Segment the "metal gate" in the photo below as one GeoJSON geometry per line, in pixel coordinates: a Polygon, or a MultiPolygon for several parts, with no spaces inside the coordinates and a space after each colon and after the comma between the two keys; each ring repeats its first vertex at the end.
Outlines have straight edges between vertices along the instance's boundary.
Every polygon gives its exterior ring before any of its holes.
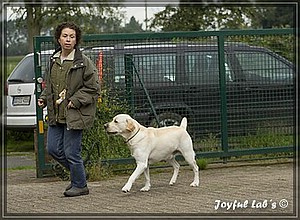
{"type": "MultiPolygon", "coordinates": [[[[232,157],[248,155],[269,155],[280,153],[284,156],[292,156],[295,149],[294,139],[295,135],[295,81],[297,77],[295,67],[295,29],[271,29],[264,30],[211,31],[122,34],[96,35],[84,35],[81,46],[84,54],[90,57],[98,67],[99,73],[104,83],[129,103],[131,115],[145,126],[166,126],[180,123],[182,117],[188,117],[188,130],[192,137],[197,157],[220,158],[225,162],[232,157]]],[[[36,93],[38,98],[42,90],[42,77],[46,70],[46,62],[49,51],[54,49],[54,42],[52,37],[34,37],[34,48],[36,79],[36,93]]],[[[42,110],[37,107],[37,138],[38,150],[37,173],[38,177],[43,177],[52,164],[45,160],[44,129],[42,110]]],[[[107,163],[118,163],[121,158],[104,158],[107,163]]],[[[131,158],[122,158],[122,161],[132,162],[131,158]]]]}

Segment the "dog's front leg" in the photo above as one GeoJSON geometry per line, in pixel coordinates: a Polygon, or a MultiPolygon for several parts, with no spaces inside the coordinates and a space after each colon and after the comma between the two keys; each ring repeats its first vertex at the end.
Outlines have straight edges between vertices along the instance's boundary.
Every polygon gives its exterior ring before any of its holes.
{"type": "Polygon", "coordinates": [[[135,170],[129,178],[127,182],[122,189],[122,191],[126,193],[127,192],[129,192],[132,186],[132,185],[139,176],[144,172],[147,167],[147,163],[143,162],[137,162],[137,166],[135,170]]]}

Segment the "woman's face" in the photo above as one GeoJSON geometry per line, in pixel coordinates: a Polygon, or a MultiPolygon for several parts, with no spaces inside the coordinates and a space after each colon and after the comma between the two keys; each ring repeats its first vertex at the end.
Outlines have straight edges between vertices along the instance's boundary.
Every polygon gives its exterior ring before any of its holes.
{"type": "Polygon", "coordinates": [[[59,43],[62,49],[63,50],[72,51],[74,48],[76,44],[76,31],[73,29],[67,28],[63,28],[65,29],[62,29],[60,37],[58,40],[59,43]]]}

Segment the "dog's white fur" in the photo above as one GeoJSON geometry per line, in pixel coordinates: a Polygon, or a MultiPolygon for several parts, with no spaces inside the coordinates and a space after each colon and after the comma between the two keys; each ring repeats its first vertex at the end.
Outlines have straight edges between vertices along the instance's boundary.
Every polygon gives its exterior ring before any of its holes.
{"type": "Polygon", "coordinates": [[[149,127],[147,128],[141,125],[127,114],[120,114],[115,116],[111,122],[104,124],[107,134],[120,135],[124,138],[128,145],[132,155],[135,159],[137,164],[136,168],[122,189],[123,192],[129,192],[135,180],[144,172],[146,180],[145,186],[140,191],[150,191],[150,186],[149,165],[156,162],[163,161],[167,161],[173,166],[174,170],[173,175],[169,183],[171,185],[175,184],[178,174],[180,165],[175,159],[175,153],[180,152],[188,163],[192,168],[194,173],[194,179],[190,186],[199,186],[199,170],[195,158],[195,154],[191,137],[186,130],[187,124],[187,119],[184,117],[181,122],[181,126],[173,126],[158,128],[149,127]]]}

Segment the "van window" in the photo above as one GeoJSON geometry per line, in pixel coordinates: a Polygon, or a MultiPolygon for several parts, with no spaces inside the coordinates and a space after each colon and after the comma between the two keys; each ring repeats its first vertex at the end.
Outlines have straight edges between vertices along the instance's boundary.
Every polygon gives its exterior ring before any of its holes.
{"type": "MultiPolygon", "coordinates": [[[[134,67],[134,71],[136,70],[142,80],[145,84],[158,83],[174,83],[176,80],[176,54],[144,54],[140,55],[134,55],[133,59],[134,67]]],[[[124,55],[120,56],[115,56],[115,83],[122,83],[125,79],[125,74],[124,55]]],[[[137,85],[139,83],[138,76],[137,78],[136,73],[133,74],[134,81],[137,85]]]]}
{"type": "Polygon", "coordinates": [[[14,70],[10,76],[8,80],[8,81],[27,82],[34,82],[35,75],[34,68],[34,63],[33,56],[28,56],[24,58],[21,61],[14,70]]]}
{"type": "MultiPolygon", "coordinates": [[[[214,84],[219,83],[219,66],[218,55],[217,51],[203,51],[199,52],[188,52],[185,54],[187,65],[185,65],[185,70],[187,74],[189,79],[189,83],[193,85],[202,84],[214,84]]],[[[226,81],[231,83],[234,79],[234,75],[232,70],[228,62],[227,54],[225,54],[225,64],[226,81]]]]}
{"type": "Polygon", "coordinates": [[[174,54],[150,54],[148,55],[138,55],[134,57],[134,61],[137,66],[138,73],[139,73],[142,79],[146,82],[157,82],[155,83],[164,82],[162,83],[169,82],[175,82],[176,80],[176,75],[175,77],[176,69],[176,55],[174,54]]]}
{"type": "Polygon", "coordinates": [[[263,82],[267,82],[287,80],[292,80],[293,74],[292,69],[286,64],[282,61],[275,57],[270,54],[258,51],[253,52],[237,52],[236,55],[239,61],[244,74],[247,81],[263,82]]]}
{"type": "Polygon", "coordinates": [[[218,53],[214,51],[205,51],[201,52],[187,52],[185,55],[187,64],[186,67],[186,72],[189,78],[189,83],[192,84],[201,84],[206,83],[204,84],[213,83],[218,83],[219,79],[218,55],[218,53]]]}

